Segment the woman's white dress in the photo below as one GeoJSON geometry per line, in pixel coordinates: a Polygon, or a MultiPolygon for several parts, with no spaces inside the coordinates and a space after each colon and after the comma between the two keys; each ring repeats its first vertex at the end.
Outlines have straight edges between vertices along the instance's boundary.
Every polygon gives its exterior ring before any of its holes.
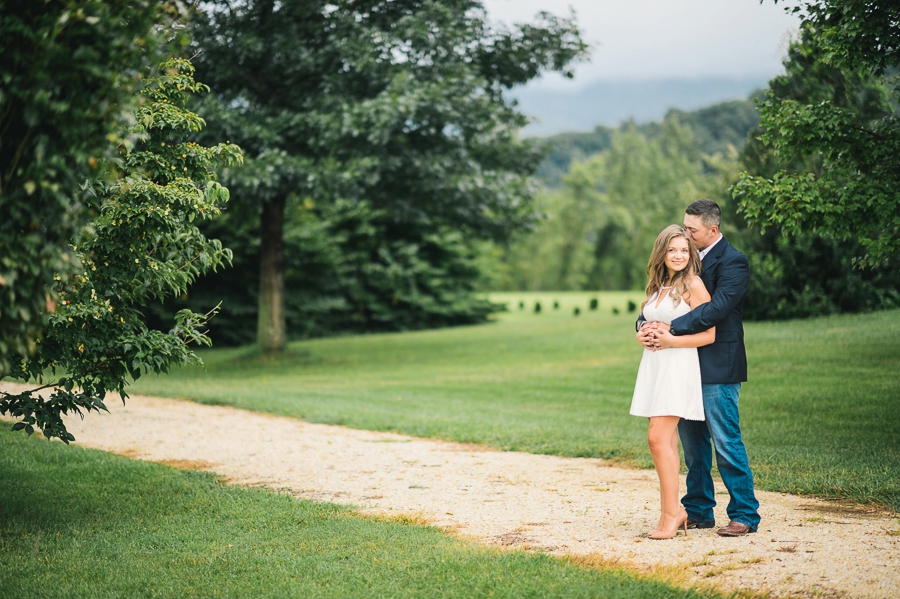
{"type": "MultiPolygon", "coordinates": [[[[645,348],[640,364],[629,414],[642,417],[663,416],[676,416],[690,420],[705,421],[702,396],[702,388],[697,348],[668,348],[653,352],[645,348]]],[[[663,298],[657,308],[655,294],[642,309],[645,320],[670,323],[676,318],[689,312],[691,308],[683,299],[676,306],[670,294],[663,298]]]]}

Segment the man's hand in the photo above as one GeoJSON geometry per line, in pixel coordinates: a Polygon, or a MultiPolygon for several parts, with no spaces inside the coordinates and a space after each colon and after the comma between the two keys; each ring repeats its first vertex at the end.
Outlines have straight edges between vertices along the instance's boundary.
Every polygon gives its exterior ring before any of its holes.
{"type": "Polygon", "coordinates": [[[674,340],[677,338],[671,334],[669,330],[669,326],[664,323],[658,323],[661,325],[654,330],[655,344],[656,350],[659,350],[674,347],[674,340]]]}

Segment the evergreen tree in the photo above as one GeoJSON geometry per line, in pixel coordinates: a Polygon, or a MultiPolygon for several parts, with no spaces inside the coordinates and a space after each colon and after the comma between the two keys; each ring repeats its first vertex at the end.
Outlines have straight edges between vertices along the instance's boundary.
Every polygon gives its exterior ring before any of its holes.
{"type": "MultiPolygon", "coordinates": [[[[347,235],[347,245],[324,244],[350,258],[337,260],[332,275],[335,311],[352,317],[352,327],[359,330],[415,328],[483,319],[486,305],[471,296],[478,276],[472,247],[476,239],[503,239],[533,222],[530,178],[543,154],[538,147],[517,137],[527,118],[517,112],[505,92],[547,70],[562,71],[587,50],[573,21],[542,14],[537,23],[505,28],[488,25],[482,5],[474,0],[433,1],[395,0],[285,2],[212,0],[202,3],[191,29],[198,51],[198,74],[212,86],[215,98],[207,105],[212,135],[239,143],[247,154],[246,166],[222,173],[240,207],[241,220],[254,219],[257,241],[247,243],[260,259],[255,272],[228,273],[244,283],[258,282],[257,341],[266,352],[285,347],[290,306],[284,297],[312,284],[309,271],[292,272],[289,265],[306,266],[284,248],[299,233],[288,228],[299,222],[320,237],[347,235]]],[[[322,268],[331,258],[322,254],[316,259],[322,268]]]]}

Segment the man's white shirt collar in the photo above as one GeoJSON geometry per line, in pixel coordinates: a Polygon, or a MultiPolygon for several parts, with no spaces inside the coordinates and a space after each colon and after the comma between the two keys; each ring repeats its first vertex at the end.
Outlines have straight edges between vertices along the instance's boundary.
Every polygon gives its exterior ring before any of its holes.
{"type": "Polygon", "coordinates": [[[717,244],[723,239],[723,235],[720,233],[719,237],[711,244],[701,251],[699,251],[699,257],[702,261],[705,257],[714,247],[717,244]]]}

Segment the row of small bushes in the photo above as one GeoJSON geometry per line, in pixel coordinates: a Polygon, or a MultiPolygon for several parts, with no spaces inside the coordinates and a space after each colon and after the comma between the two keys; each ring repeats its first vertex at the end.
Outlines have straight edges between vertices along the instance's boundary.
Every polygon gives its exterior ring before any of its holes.
{"type": "MultiPolygon", "coordinates": [[[[591,298],[588,303],[588,310],[593,311],[598,310],[600,304],[598,298],[591,298]]],[[[627,313],[634,313],[637,309],[637,305],[633,300],[628,300],[627,305],[627,313]]],[[[536,301],[533,308],[533,312],[537,314],[541,313],[543,308],[540,301],[536,301]]],[[[573,307],[573,315],[576,316],[580,315],[582,309],[578,306],[573,307]]],[[[524,300],[520,300],[518,306],[520,310],[524,310],[526,305],[524,300]]],[[[557,311],[560,307],[559,301],[553,301],[553,309],[557,311]]],[[[612,314],[619,314],[620,312],[619,308],[613,305],[612,310],[612,314]]]]}

